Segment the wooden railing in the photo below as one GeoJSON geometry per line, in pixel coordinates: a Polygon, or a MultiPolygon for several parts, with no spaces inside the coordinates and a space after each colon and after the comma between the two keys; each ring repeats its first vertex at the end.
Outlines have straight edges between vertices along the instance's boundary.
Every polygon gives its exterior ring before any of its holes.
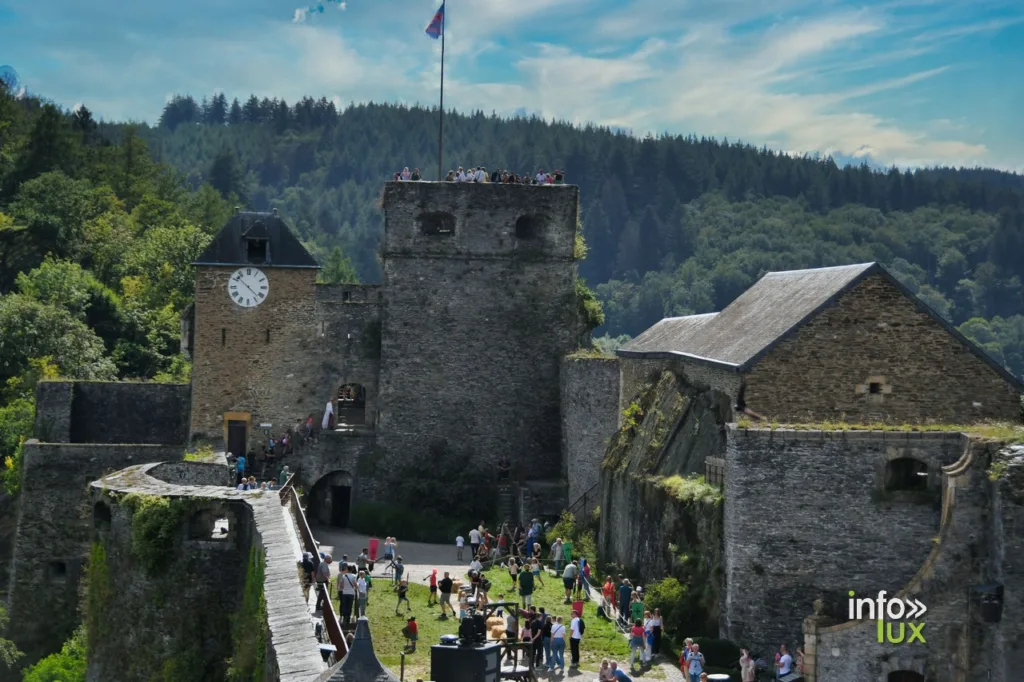
{"type": "Polygon", "coordinates": [[[294,482],[297,474],[293,472],[279,490],[279,495],[282,505],[288,504],[290,499],[290,491],[294,491],[294,482]]]}
{"type": "MultiPolygon", "coordinates": [[[[288,504],[299,533],[300,543],[304,551],[308,552],[313,555],[314,571],[315,576],[320,563],[319,548],[313,536],[302,508],[297,491],[292,484],[296,475],[292,474],[284,488],[280,491],[283,504],[288,504]]],[[[329,585],[315,586],[316,599],[324,605],[321,611],[325,629],[330,642],[336,649],[336,661],[340,661],[348,652],[348,645],[329,596],[329,585]]]]}

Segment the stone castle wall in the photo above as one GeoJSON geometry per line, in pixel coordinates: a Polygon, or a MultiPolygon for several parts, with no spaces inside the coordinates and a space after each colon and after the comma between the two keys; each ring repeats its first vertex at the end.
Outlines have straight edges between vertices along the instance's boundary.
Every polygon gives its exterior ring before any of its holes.
{"type": "Polygon", "coordinates": [[[378,443],[387,453],[388,466],[425,459],[431,443],[443,439],[486,475],[502,457],[508,457],[520,476],[533,479],[558,478],[562,472],[560,445],[559,364],[562,357],[576,348],[581,328],[575,292],[574,242],[577,224],[578,187],[565,186],[387,183],[384,195],[385,227],[378,443]]]}
{"type": "Polygon", "coordinates": [[[965,439],[956,433],[855,432],[745,430],[729,426],[726,463],[724,537],[727,592],[722,614],[723,636],[762,651],[775,650],[780,642],[799,642],[803,617],[812,613],[815,599],[821,598],[828,604],[844,609],[849,589],[864,594],[900,590],[916,573],[929,554],[939,530],[941,467],[955,462],[964,452],[965,439]],[[904,456],[927,463],[931,496],[883,492],[886,462],[904,456]]]}
{"type": "Polygon", "coordinates": [[[92,530],[88,496],[89,483],[107,474],[135,464],[182,460],[185,445],[46,444],[33,440],[24,445],[20,504],[10,588],[11,637],[26,655],[23,664],[30,664],[42,657],[58,651],[80,622],[78,589],[84,563],[89,555],[92,530]]]}
{"type": "Polygon", "coordinates": [[[91,634],[96,645],[90,649],[86,681],[169,679],[225,679],[226,662],[232,651],[232,617],[242,603],[250,547],[254,540],[252,513],[245,503],[196,498],[189,499],[190,514],[167,541],[165,563],[157,572],[139,563],[133,548],[133,510],[94,488],[92,498],[94,505],[104,507],[110,520],[95,521],[95,538],[104,548],[106,562],[105,571],[110,580],[109,598],[96,607],[103,612],[88,615],[103,632],[91,634]],[[214,533],[214,520],[227,520],[227,533],[214,533]]]}
{"type": "Polygon", "coordinates": [[[794,423],[839,420],[861,423],[884,422],[968,424],[990,419],[1020,421],[1020,395],[999,373],[969,350],[883,276],[871,276],[764,356],[746,376],[745,402],[753,410],[775,421],[794,423]],[[871,384],[877,384],[878,393],[871,393],[871,384]]]}
{"type": "Polygon", "coordinates": [[[614,358],[570,357],[563,359],[561,369],[562,451],[568,490],[569,504],[574,504],[584,493],[591,491],[595,503],[585,505],[591,509],[597,504],[598,492],[592,489],[600,480],[600,466],[610,439],[618,427],[619,361],[614,358]]]}
{"type": "Polygon", "coordinates": [[[191,434],[207,438],[226,437],[223,415],[227,412],[251,414],[251,425],[268,422],[281,427],[293,425],[296,419],[312,413],[320,414],[324,406],[312,402],[308,396],[315,394],[310,385],[318,363],[309,356],[317,350],[320,330],[315,317],[316,269],[261,268],[269,279],[269,294],[263,303],[253,308],[241,308],[232,301],[228,293],[228,281],[236,266],[202,266],[196,268],[193,383],[191,418],[191,434]]]}
{"type": "Polygon", "coordinates": [[[619,399],[620,412],[625,410],[645,385],[651,382],[651,377],[656,377],[664,370],[672,371],[694,386],[705,386],[735,399],[739,392],[742,377],[736,372],[676,356],[663,358],[620,358],[621,373],[619,399]]]}

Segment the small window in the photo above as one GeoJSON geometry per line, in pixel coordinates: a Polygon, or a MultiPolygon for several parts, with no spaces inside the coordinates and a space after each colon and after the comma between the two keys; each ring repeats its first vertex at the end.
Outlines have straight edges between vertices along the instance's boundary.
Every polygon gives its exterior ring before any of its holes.
{"type": "Polygon", "coordinates": [[[247,239],[247,256],[248,262],[253,263],[262,264],[267,262],[267,240],[263,239],[247,239]]]}
{"type": "Polygon", "coordinates": [[[928,471],[926,463],[912,458],[897,458],[888,462],[886,467],[885,488],[889,491],[898,491],[902,490],[919,491],[927,490],[928,484],[928,471]]]}
{"type": "Polygon", "coordinates": [[[222,328],[222,346],[226,346],[226,328],[222,328]]]}
{"type": "Polygon", "coordinates": [[[269,344],[271,339],[271,329],[268,327],[266,330],[266,344],[269,344]]]}
{"type": "Polygon", "coordinates": [[[67,574],[67,566],[66,562],[58,561],[50,562],[49,569],[51,579],[57,580],[66,578],[67,574]]]}
{"type": "Polygon", "coordinates": [[[345,290],[342,294],[342,298],[343,302],[349,302],[351,299],[351,292],[345,290]]]}
{"type": "Polygon", "coordinates": [[[229,539],[230,527],[230,522],[228,518],[220,518],[215,521],[211,536],[211,539],[215,541],[223,541],[229,539]]]}
{"type": "Polygon", "coordinates": [[[105,502],[96,502],[93,509],[93,515],[94,527],[98,530],[104,531],[109,529],[111,525],[111,509],[105,502]]]}
{"type": "Polygon", "coordinates": [[[536,216],[529,215],[520,217],[516,220],[515,227],[515,235],[517,239],[524,240],[532,240],[537,238],[540,233],[540,226],[539,221],[536,216]]]}
{"type": "Polygon", "coordinates": [[[869,394],[882,394],[882,384],[877,382],[873,382],[869,384],[869,394]]]}
{"type": "Polygon", "coordinates": [[[455,218],[452,214],[444,212],[433,212],[421,214],[418,219],[421,232],[426,235],[437,236],[450,236],[454,234],[455,228],[455,218]]]}

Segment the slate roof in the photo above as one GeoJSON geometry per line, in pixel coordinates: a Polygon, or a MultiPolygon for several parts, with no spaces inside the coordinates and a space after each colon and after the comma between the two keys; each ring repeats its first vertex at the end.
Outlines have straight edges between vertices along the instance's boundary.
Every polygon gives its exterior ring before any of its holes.
{"type": "Polygon", "coordinates": [[[317,268],[318,264],[283,220],[276,212],[238,212],[234,213],[193,265],[243,265],[252,264],[268,267],[317,268]],[[249,261],[247,239],[268,239],[267,258],[259,263],[249,261]]]}
{"type": "Polygon", "coordinates": [[[382,665],[374,652],[370,632],[368,619],[364,616],[358,619],[354,636],[349,652],[342,661],[333,671],[329,678],[329,682],[399,682],[400,678],[382,665]]]}
{"type": "Polygon", "coordinates": [[[1024,384],[937,314],[877,263],[864,263],[854,265],[768,273],[719,313],[664,319],[619,349],[616,353],[621,357],[661,357],[677,355],[740,372],[746,371],[777,344],[819,313],[839,296],[857,285],[868,276],[881,274],[930,315],[960,342],[985,361],[1016,387],[1024,390],[1024,384]]]}

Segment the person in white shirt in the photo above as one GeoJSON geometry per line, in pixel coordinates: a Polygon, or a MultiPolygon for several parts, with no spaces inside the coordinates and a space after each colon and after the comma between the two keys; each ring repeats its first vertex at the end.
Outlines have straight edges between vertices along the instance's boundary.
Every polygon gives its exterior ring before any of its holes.
{"type": "Polygon", "coordinates": [[[478,572],[483,570],[482,564],[477,557],[474,557],[469,566],[469,571],[474,572],[478,572]]]}
{"type": "Polygon", "coordinates": [[[350,621],[355,603],[357,588],[357,577],[351,573],[350,566],[343,562],[343,567],[338,579],[338,592],[340,593],[341,613],[344,625],[348,625],[350,621]]]}
{"type": "Polygon", "coordinates": [[[486,173],[484,167],[479,167],[477,170],[474,178],[476,182],[481,183],[486,182],[486,173]]]}
{"type": "Polygon", "coordinates": [[[578,612],[574,610],[571,615],[572,617],[570,624],[570,643],[571,659],[570,668],[578,668],[580,659],[580,644],[583,634],[583,626],[581,626],[582,621],[578,612]]]}
{"type": "Polygon", "coordinates": [[[456,539],[457,555],[457,561],[463,561],[463,555],[465,540],[463,536],[459,535],[456,539]]]}
{"type": "Polygon", "coordinates": [[[410,171],[408,167],[405,167],[402,172],[401,175],[401,180],[405,181],[409,181],[411,176],[411,175],[410,171]]]}
{"type": "Polygon", "coordinates": [[[481,532],[475,528],[469,532],[469,538],[471,553],[474,558],[476,557],[481,540],[481,532]]]}
{"type": "Polygon", "coordinates": [[[467,178],[466,174],[463,168],[459,166],[456,176],[456,182],[466,182],[467,178]]]}
{"type": "Polygon", "coordinates": [[[790,673],[792,665],[792,658],[789,653],[786,645],[782,644],[780,647],[780,656],[777,664],[778,668],[777,677],[781,677],[790,673]]]}
{"type": "Polygon", "coordinates": [[[366,608],[368,595],[367,584],[365,577],[366,576],[365,571],[360,570],[356,584],[357,596],[357,618],[366,617],[366,608]]]}
{"type": "Polygon", "coordinates": [[[535,177],[536,184],[545,184],[546,180],[546,177],[543,169],[541,167],[535,177]]]}

